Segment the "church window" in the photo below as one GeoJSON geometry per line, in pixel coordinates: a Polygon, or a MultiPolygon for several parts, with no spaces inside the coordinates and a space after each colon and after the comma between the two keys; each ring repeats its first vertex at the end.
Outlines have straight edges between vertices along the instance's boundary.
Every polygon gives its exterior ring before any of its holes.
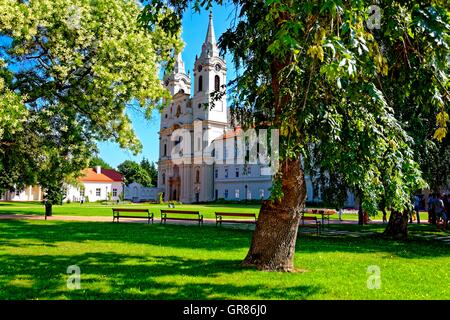
{"type": "Polygon", "coordinates": [[[198,82],[198,89],[199,87],[198,91],[200,92],[203,91],[203,78],[204,77],[200,76],[198,82]]]}
{"type": "Polygon", "coordinates": [[[228,170],[229,169],[225,168],[225,178],[228,178],[228,170]]]}
{"type": "Polygon", "coordinates": [[[201,104],[198,104],[198,109],[201,109],[201,104]]]}
{"type": "Polygon", "coordinates": [[[220,78],[217,74],[215,77],[215,91],[220,91],[220,78]]]}
{"type": "Polygon", "coordinates": [[[176,117],[178,118],[181,114],[181,108],[179,104],[177,107],[176,117]]]}
{"type": "Polygon", "coordinates": [[[239,178],[239,168],[236,168],[235,173],[236,178],[239,178]]]}
{"type": "Polygon", "coordinates": [[[200,172],[198,169],[196,172],[196,183],[200,183],[200,172]]]}
{"type": "Polygon", "coordinates": [[[236,199],[240,199],[240,189],[235,189],[235,197],[236,199]]]}
{"type": "Polygon", "coordinates": [[[167,156],[167,144],[164,144],[164,148],[163,153],[164,156],[167,156]]]}
{"type": "Polygon", "coordinates": [[[227,199],[229,194],[228,189],[225,189],[224,194],[224,198],[227,199]]]}
{"type": "Polygon", "coordinates": [[[162,184],[165,185],[166,181],[166,176],[164,172],[162,175],[162,184]]]}
{"type": "Polygon", "coordinates": [[[215,177],[217,180],[218,176],[218,169],[215,169],[215,177]]]}

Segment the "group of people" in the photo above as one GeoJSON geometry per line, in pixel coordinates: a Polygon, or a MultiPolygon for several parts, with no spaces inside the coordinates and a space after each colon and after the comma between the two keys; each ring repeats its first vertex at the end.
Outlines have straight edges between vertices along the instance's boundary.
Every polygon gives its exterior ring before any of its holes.
{"type": "Polygon", "coordinates": [[[437,225],[438,220],[443,221],[444,229],[447,229],[448,221],[450,214],[450,194],[433,193],[429,195],[428,201],[428,205],[429,223],[437,225]]]}

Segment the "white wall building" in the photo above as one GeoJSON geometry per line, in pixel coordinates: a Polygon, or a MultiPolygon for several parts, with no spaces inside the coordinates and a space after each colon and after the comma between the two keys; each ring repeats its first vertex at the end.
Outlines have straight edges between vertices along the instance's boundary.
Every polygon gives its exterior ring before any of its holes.
{"type": "Polygon", "coordinates": [[[124,199],[137,203],[147,201],[159,201],[159,195],[160,189],[155,187],[145,187],[140,184],[136,182],[134,182],[124,188],[124,199]]]}
{"type": "Polygon", "coordinates": [[[69,200],[74,202],[78,202],[83,198],[92,202],[104,200],[108,200],[108,196],[109,192],[112,201],[117,201],[124,190],[123,176],[115,170],[98,167],[85,169],[83,172],[83,176],[79,178],[79,182],[78,186],[68,186],[67,195],[65,201],[69,200]]]}
{"type": "MultiPolygon", "coordinates": [[[[115,170],[109,169],[104,169],[99,166],[83,170],[83,174],[78,180],[78,185],[76,186],[68,185],[66,195],[64,202],[68,201],[77,202],[84,198],[85,201],[89,200],[91,202],[102,200],[108,200],[108,194],[111,193],[111,200],[117,201],[124,190],[123,176],[115,170]]],[[[4,192],[0,192],[0,201],[44,201],[44,193],[40,186],[28,186],[21,190],[10,191],[4,192]]]]}
{"type": "Polygon", "coordinates": [[[19,201],[17,202],[24,201],[42,201],[43,199],[43,194],[40,187],[38,186],[27,186],[23,190],[5,191],[4,192],[0,191],[0,201],[19,201]]]}

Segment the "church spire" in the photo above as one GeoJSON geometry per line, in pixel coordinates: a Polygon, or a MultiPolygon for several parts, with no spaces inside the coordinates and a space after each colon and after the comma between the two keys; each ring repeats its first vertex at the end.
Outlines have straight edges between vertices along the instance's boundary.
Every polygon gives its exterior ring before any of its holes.
{"type": "Polygon", "coordinates": [[[213,15],[212,11],[210,11],[209,18],[209,22],[208,29],[205,41],[205,44],[211,43],[210,44],[216,45],[216,41],[215,37],[213,19],[213,15]]]}
{"type": "Polygon", "coordinates": [[[185,70],[185,66],[183,61],[182,58],[181,51],[177,56],[174,67],[174,73],[176,74],[180,73],[182,74],[186,74],[185,70]]]}
{"type": "Polygon", "coordinates": [[[212,11],[210,11],[209,18],[209,23],[205,41],[202,47],[202,57],[209,57],[218,56],[218,53],[219,54],[215,36],[213,20],[213,15],[212,11]]]}

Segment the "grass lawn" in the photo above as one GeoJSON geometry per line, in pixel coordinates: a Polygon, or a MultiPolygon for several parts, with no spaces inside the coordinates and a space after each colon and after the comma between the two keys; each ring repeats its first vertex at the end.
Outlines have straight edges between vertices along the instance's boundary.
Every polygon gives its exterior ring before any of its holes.
{"type": "MultiPolygon", "coordinates": [[[[138,204],[116,205],[106,205],[98,203],[86,203],[82,205],[78,203],[71,203],[60,206],[58,205],[53,206],[53,215],[94,216],[112,216],[112,208],[124,207],[139,208],[149,208],[155,215],[158,219],[160,216],[160,209],[168,209],[168,205],[152,204],[138,204]]],[[[231,212],[258,213],[260,208],[259,204],[243,204],[185,204],[176,206],[175,210],[191,210],[198,211],[205,216],[203,218],[215,219],[214,211],[223,212],[231,212]]],[[[45,210],[43,205],[38,202],[0,202],[0,214],[22,214],[43,215],[45,210]]],[[[343,214],[343,220],[358,220],[358,215],[356,211],[355,212],[343,214]]],[[[425,212],[421,212],[421,221],[428,221],[428,214],[425,212]]],[[[379,214],[371,219],[376,220],[382,220],[382,214],[380,211],[379,214]]],[[[330,217],[330,221],[339,219],[337,214],[330,217]]]]}
{"type": "MultiPolygon", "coordinates": [[[[112,208],[147,208],[154,213],[156,218],[160,218],[160,209],[168,209],[168,205],[152,204],[138,204],[116,205],[105,205],[97,203],[86,203],[82,205],[78,203],[72,203],[68,204],[58,205],[53,206],[53,215],[94,216],[112,216],[112,208]]],[[[214,211],[221,212],[232,212],[255,213],[259,212],[260,205],[250,204],[229,204],[223,205],[215,204],[193,205],[183,204],[185,205],[176,205],[175,210],[189,210],[198,211],[205,216],[203,218],[215,219],[214,211]]],[[[21,202],[17,203],[11,202],[0,202],[0,214],[21,214],[44,215],[45,210],[43,204],[36,202],[21,202]]]]}
{"type": "Polygon", "coordinates": [[[0,227],[0,299],[450,299],[450,246],[436,241],[414,239],[405,242],[384,240],[377,237],[332,237],[301,234],[297,242],[296,265],[302,272],[290,273],[262,272],[240,266],[240,261],[245,257],[250,243],[252,231],[226,228],[173,225],[120,224],[87,222],[40,221],[23,220],[1,220],[0,227]],[[66,285],[68,277],[67,268],[75,264],[81,268],[81,290],[69,290],[66,285]],[[381,269],[381,289],[368,289],[367,284],[370,274],[367,268],[374,265],[381,269]]]}

